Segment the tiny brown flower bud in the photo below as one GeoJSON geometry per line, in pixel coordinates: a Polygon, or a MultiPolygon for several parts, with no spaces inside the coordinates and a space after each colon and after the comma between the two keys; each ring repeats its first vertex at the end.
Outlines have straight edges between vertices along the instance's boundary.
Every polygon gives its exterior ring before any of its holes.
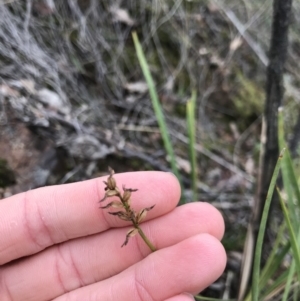
{"type": "Polygon", "coordinates": [[[131,195],[131,191],[127,190],[125,190],[123,194],[123,200],[125,203],[128,202],[129,198],[130,200],[131,195]]]}
{"type": "Polygon", "coordinates": [[[144,209],[142,209],[138,214],[136,220],[137,224],[139,224],[146,216],[147,215],[147,211],[144,209]]]}
{"type": "Polygon", "coordinates": [[[119,201],[115,201],[111,202],[106,205],[102,207],[99,208],[106,209],[110,207],[117,208],[121,209],[119,208],[123,208],[123,204],[119,201]]]}
{"type": "Polygon", "coordinates": [[[115,179],[111,176],[108,178],[107,185],[108,189],[113,190],[116,188],[116,183],[115,179]]]}
{"type": "Polygon", "coordinates": [[[106,188],[106,191],[105,196],[98,202],[103,202],[105,200],[110,197],[117,196],[119,195],[119,191],[117,187],[113,190],[107,190],[106,188]]]}
{"type": "Polygon", "coordinates": [[[135,229],[132,229],[127,232],[127,236],[132,237],[133,237],[138,233],[138,229],[134,228],[135,229]]]}
{"type": "Polygon", "coordinates": [[[116,182],[114,178],[113,179],[114,171],[113,169],[109,167],[109,173],[110,173],[108,178],[107,181],[108,182],[104,181],[102,182],[104,182],[106,186],[105,188],[106,192],[108,190],[115,190],[116,188],[116,182]]]}
{"type": "Polygon", "coordinates": [[[112,203],[112,207],[118,209],[124,208],[123,204],[121,203],[123,202],[117,201],[113,201],[112,203]]]}
{"type": "Polygon", "coordinates": [[[137,215],[136,220],[137,224],[139,224],[146,216],[148,211],[149,211],[156,205],[153,205],[153,206],[142,209],[137,215]]]}
{"type": "Polygon", "coordinates": [[[108,168],[108,169],[110,176],[113,176],[115,172],[114,171],[109,165],[108,168]]]}
{"type": "Polygon", "coordinates": [[[129,216],[128,215],[126,212],[119,211],[117,212],[107,212],[112,215],[117,216],[121,219],[127,221],[131,221],[131,217],[129,216]]]}
{"type": "Polygon", "coordinates": [[[149,211],[153,209],[155,206],[155,204],[149,207],[146,207],[145,210],[149,211]]]}
{"type": "Polygon", "coordinates": [[[123,192],[124,190],[123,196],[123,200],[124,202],[128,202],[131,196],[131,193],[137,191],[137,189],[126,188],[123,184],[123,192]]]}
{"type": "Polygon", "coordinates": [[[119,194],[117,190],[108,190],[106,193],[107,197],[110,197],[115,196],[119,194]]]}
{"type": "Polygon", "coordinates": [[[126,246],[128,244],[129,238],[133,237],[134,236],[138,233],[138,229],[134,228],[134,229],[129,230],[127,233],[125,241],[122,245],[121,247],[126,246]]]}

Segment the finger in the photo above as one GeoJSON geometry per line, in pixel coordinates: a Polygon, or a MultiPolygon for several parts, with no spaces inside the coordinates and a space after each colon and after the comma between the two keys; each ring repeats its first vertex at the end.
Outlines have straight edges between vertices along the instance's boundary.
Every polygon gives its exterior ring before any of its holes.
{"type": "Polygon", "coordinates": [[[166,300],[164,301],[193,301],[195,300],[193,296],[190,294],[182,294],[169,298],[166,300]]]}
{"type": "Polygon", "coordinates": [[[183,241],[176,245],[160,250],[151,254],[142,261],[133,266],[121,273],[115,276],[105,280],[73,291],[55,299],[53,301],[98,300],[103,300],[110,301],[122,299],[122,301],[165,300],[183,292],[195,294],[204,289],[219,277],[225,268],[226,256],[224,249],[219,241],[208,234],[200,234],[183,241]]]}
{"type": "MultiPolygon", "coordinates": [[[[17,195],[0,201],[0,265],[20,257],[36,253],[54,244],[71,239],[100,232],[112,227],[123,226],[127,223],[108,214],[105,210],[99,209],[98,201],[104,197],[104,186],[103,182],[107,177],[71,184],[41,188],[17,195]]],[[[180,187],[175,177],[171,173],[157,172],[134,172],[114,175],[119,187],[137,188],[139,190],[132,194],[132,205],[136,210],[156,204],[155,208],[149,212],[148,219],[165,214],[175,207],[180,197],[180,187]]]]}
{"type": "MultiPolygon", "coordinates": [[[[7,291],[7,295],[13,296],[12,300],[47,300],[52,299],[68,291],[74,290],[82,286],[103,280],[119,273],[138,262],[150,253],[148,246],[137,236],[131,239],[125,248],[120,248],[128,229],[122,228],[118,229],[112,229],[100,234],[74,240],[48,249],[36,255],[0,269],[5,287],[1,291],[7,291]],[[39,277],[29,278],[25,275],[36,275],[39,277]]],[[[166,248],[188,238],[201,233],[210,233],[220,239],[224,230],[221,214],[211,205],[204,203],[193,203],[176,208],[166,215],[142,224],[143,231],[158,249],[166,248]]]]}

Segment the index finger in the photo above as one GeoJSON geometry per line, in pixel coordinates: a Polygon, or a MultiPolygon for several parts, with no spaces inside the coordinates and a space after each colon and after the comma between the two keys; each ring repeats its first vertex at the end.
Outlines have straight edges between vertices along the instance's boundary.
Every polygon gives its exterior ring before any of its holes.
{"type": "MultiPolygon", "coordinates": [[[[104,197],[104,186],[103,182],[107,177],[99,178],[82,182],[41,188],[16,195],[0,201],[0,265],[21,257],[36,253],[52,245],[75,238],[85,236],[104,231],[111,227],[118,227],[129,224],[111,215],[107,214],[107,210],[99,209],[98,201],[104,197]]],[[[156,205],[146,218],[150,219],[162,215],[170,211],[176,206],[180,196],[180,187],[176,178],[171,173],[151,172],[135,172],[116,174],[115,178],[119,187],[138,188],[136,192],[132,194],[132,207],[136,210],[151,206],[156,205]]]]}

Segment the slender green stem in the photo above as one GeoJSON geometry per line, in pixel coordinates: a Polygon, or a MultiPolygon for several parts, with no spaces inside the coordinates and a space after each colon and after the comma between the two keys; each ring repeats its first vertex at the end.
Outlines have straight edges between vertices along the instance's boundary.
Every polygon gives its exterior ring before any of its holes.
{"type": "Polygon", "coordinates": [[[196,201],[198,200],[197,191],[197,179],[198,181],[197,172],[197,161],[195,149],[196,139],[195,115],[196,107],[195,109],[196,103],[196,90],[194,90],[193,89],[191,98],[188,101],[186,107],[186,112],[187,126],[189,141],[189,156],[191,164],[191,174],[192,186],[193,196],[192,200],[196,201]]]}
{"type": "Polygon", "coordinates": [[[156,249],[150,241],[146,236],[140,227],[137,225],[138,232],[140,236],[141,236],[144,241],[148,246],[151,250],[153,252],[157,251],[156,250],[156,249]]]}
{"type": "MultiPolygon", "coordinates": [[[[147,83],[152,104],[159,127],[165,149],[170,159],[171,167],[173,172],[179,180],[182,186],[180,173],[178,171],[176,159],[174,150],[169,133],[168,128],[163,111],[158,95],[152,75],[141,44],[138,37],[137,33],[133,30],[132,36],[137,56],[140,65],[145,79],[147,83]]],[[[181,200],[182,204],[184,202],[181,200]]]]}
{"type": "Polygon", "coordinates": [[[256,244],[254,260],[252,278],[252,301],[258,301],[259,299],[260,288],[259,284],[261,279],[260,270],[261,259],[262,249],[267,220],[272,199],[273,194],[277,179],[280,169],[280,165],[285,149],[283,149],[280,154],[272,176],[267,195],[261,219],[257,240],[256,244]]]}

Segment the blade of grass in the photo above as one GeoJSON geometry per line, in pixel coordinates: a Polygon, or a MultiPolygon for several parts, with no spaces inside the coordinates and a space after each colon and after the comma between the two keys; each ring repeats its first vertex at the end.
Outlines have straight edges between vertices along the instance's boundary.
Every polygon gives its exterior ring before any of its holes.
{"type": "MultiPolygon", "coordinates": [[[[290,154],[288,148],[282,162],[282,175],[284,187],[284,190],[287,195],[287,209],[281,196],[279,192],[280,201],[285,218],[285,221],[288,227],[290,235],[290,242],[294,241],[292,247],[294,255],[295,253],[294,248],[298,254],[299,252],[299,248],[294,246],[299,246],[300,237],[300,233],[298,232],[299,224],[297,217],[299,213],[300,201],[300,193],[295,172],[290,154]],[[299,203],[294,203],[295,198],[299,203]],[[295,241],[297,235],[298,237],[297,241],[295,241]]],[[[297,265],[297,260],[294,256],[292,263],[289,269],[289,273],[284,293],[282,300],[287,300],[290,293],[290,289],[295,272],[297,267],[297,273],[299,279],[300,274],[298,270],[297,265]]],[[[279,147],[286,147],[284,132],[283,110],[281,107],[278,112],[278,127],[279,147]]]]}
{"type": "Polygon", "coordinates": [[[287,270],[283,272],[276,278],[276,279],[272,281],[270,286],[265,290],[260,299],[261,300],[273,300],[276,298],[273,298],[283,291],[287,280],[288,274],[288,270],[287,270]]]}
{"type": "MultiPolygon", "coordinates": [[[[283,111],[281,108],[278,112],[278,135],[279,145],[280,149],[286,148],[285,156],[282,161],[281,169],[282,173],[283,185],[285,191],[287,195],[288,207],[291,217],[292,224],[295,230],[295,232],[298,227],[298,221],[296,213],[296,207],[294,201],[294,193],[296,194],[296,198],[299,197],[300,199],[300,194],[298,186],[297,181],[291,159],[290,154],[286,146],[284,135],[283,111]]],[[[298,208],[300,205],[300,203],[298,203],[298,208]]]]}
{"type": "MultiPolygon", "coordinates": [[[[291,156],[289,151],[287,148],[287,152],[284,156],[285,163],[287,167],[289,182],[293,189],[296,196],[296,198],[298,202],[298,207],[300,207],[300,190],[297,181],[297,179],[294,168],[293,169],[293,164],[291,156]]],[[[278,111],[278,131],[279,143],[280,149],[286,148],[286,145],[284,137],[283,115],[283,110],[281,109],[279,110],[278,111]]]]}
{"type": "MultiPolygon", "coordinates": [[[[261,274],[260,285],[261,288],[265,287],[269,281],[273,276],[282,263],[283,260],[286,255],[289,251],[291,246],[290,243],[287,243],[281,251],[267,263],[267,269],[264,268],[261,274]]],[[[277,252],[278,248],[277,250],[274,246],[272,247],[275,252],[277,252]]]]}
{"type": "Polygon", "coordinates": [[[282,164],[282,174],[283,184],[284,190],[287,195],[287,199],[288,209],[290,216],[291,222],[295,231],[298,227],[297,210],[296,205],[294,202],[294,194],[297,194],[298,187],[294,187],[293,183],[295,183],[296,179],[294,181],[293,179],[295,175],[294,174],[292,165],[290,164],[291,160],[290,155],[288,150],[287,148],[282,164]]]}
{"type": "MultiPolygon", "coordinates": [[[[279,261],[278,260],[278,250],[280,250],[280,245],[282,244],[284,232],[286,228],[285,222],[283,222],[280,227],[277,236],[276,234],[276,239],[272,247],[272,248],[271,252],[263,269],[261,272],[261,276],[260,283],[261,286],[265,286],[266,283],[272,276],[274,268],[274,263],[279,261]]],[[[290,244],[288,244],[281,250],[280,254],[283,253],[279,258],[283,258],[289,250],[290,246],[290,244]],[[286,252],[281,252],[284,251],[286,252]]]]}
{"type": "Polygon", "coordinates": [[[268,191],[267,197],[265,203],[258,234],[256,245],[254,261],[252,281],[252,301],[258,301],[260,288],[259,286],[260,278],[260,271],[261,257],[263,241],[267,222],[268,215],[276,182],[280,170],[281,160],[283,155],[284,149],[280,154],[272,176],[270,185],[268,191]]]}
{"type": "MultiPolygon", "coordinates": [[[[272,248],[271,254],[270,254],[266,264],[263,269],[261,273],[260,279],[260,283],[259,284],[261,289],[265,288],[270,280],[281,265],[284,258],[289,251],[290,249],[290,242],[287,242],[284,246],[284,247],[280,249],[280,243],[282,243],[282,239],[284,234],[285,227],[285,223],[283,223],[276,238],[276,240],[272,248]],[[279,252],[277,251],[280,250],[279,252]]],[[[252,299],[252,292],[250,291],[244,301],[251,301],[252,299]]]]}
{"type": "Polygon", "coordinates": [[[289,272],[285,287],[284,293],[282,299],[282,301],[287,301],[287,300],[289,296],[291,287],[295,272],[295,266],[296,268],[295,261],[296,260],[293,260],[291,265],[289,269],[289,272]]]}
{"type": "Polygon", "coordinates": [[[297,286],[294,291],[293,294],[293,299],[294,301],[298,301],[299,299],[299,286],[297,286]]]}
{"type": "Polygon", "coordinates": [[[187,128],[189,140],[189,154],[191,165],[191,174],[192,186],[193,196],[192,200],[196,202],[198,198],[197,195],[197,164],[196,159],[195,142],[196,144],[195,137],[195,120],[196,94],[196,90],[194,90],[193,89],[191,98],[188,101],[186,106],[186,110],[187,128]]]}
{"type": "Polygon", "coordinates": [[[285,205],[279,189],[277,189],[279,197],[280,202],[284,216],[288,229],[289,232],[291,245],[295,262],[296,266],[296,270],[298,275],[298,281],[300,281],[300,252],[297,241],[296,234],[293,227],[291,222],[289,213],[285,205]]]}
{"type": "Polygon", "coordinates": [[[287,157],[285,163],[287,167],[289,183],[287,184],[292,187],[296,197],[297,203],[298,208],[300,208],[300,192],[299,187],[297,182],[297,178],[294,171],[293,164],[289,151],[287,149],[287,157]]]}
{"type": "Polygon", "coordinates": [[[148,86],[153,108],[155,113],[160,130],[162,137],[165,149],[170,159],[172,171],[180,181],[180,176],[177,168],[174,151],[170,138],[164,116],[162,108],[158,98],[158,96],[152,76],[144,53],[136,32],[133,32],[132,35],[133,40],[136,51],[137,56],[144,76],[148,86]]]}

